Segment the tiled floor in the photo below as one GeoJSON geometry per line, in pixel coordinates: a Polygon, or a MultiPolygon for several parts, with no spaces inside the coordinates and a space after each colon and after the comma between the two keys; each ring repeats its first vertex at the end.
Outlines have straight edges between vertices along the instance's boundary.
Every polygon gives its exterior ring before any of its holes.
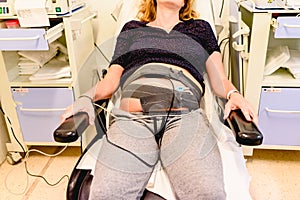
{"type": "MultiPolygon", "coordinates": [[[[300,151],[286,151],[264,150],[255,150],[253,157],[247,157],[247,165],[249,173],[252,178],[250,190],[254,200],[298,200],[300,196],[300,151]]],[[[5,161],[0,167],[0,200],[64,200],[66,191],[67,180],[65,177],[57,186],[48,186],[42,179],[28,176],[26,174],[24,163],[12,166],[5,161]]],[[[79,147],[68,147],[62,154],[56,157],[48,157],[32,152],[27,162],[28,164],[28,169],[31,173],[43,175],[49,182],[53,183],[57,181],[66,174],[70,174],[73,167],[80,153],[79,147]]],[[[56,147],[34,147],[50,154],[57,152],[62,148],[56,147]]]]}
{"type": "MultiPolygon", "coordinates": [[[[67,178],[63,178],[59,184],[55,186],[50,186],[46,184],[46,182],[41,179],[26,175],[25,166],[24,162],[15,165],[11,165],[5,162],[0,167],[0,200],[64,200],[66,195],[66,186],[68,181],[67,178]]],[[[55,157],[49,157],[33,152],[30,155],[27,161],[28,170],[33,174],[43,175],[47,180],[48,182],[52,184],[56,182],[65,175],[70,175],[71,172],[80,154],[80,147],[68,147],[63,153],[55,157]]],[[[49,154],[53,154],[60,151],[62,147],[33,147],[49,154]]]]}
{"type": "Polygon", "coordinates": [[[300,199],[300,151],[284,151],[272,150],[254,150],[254,157],[247,157],[247,166],[249,173],[252,178],[250,190],[254,200],[296,200],[300,199]]]}

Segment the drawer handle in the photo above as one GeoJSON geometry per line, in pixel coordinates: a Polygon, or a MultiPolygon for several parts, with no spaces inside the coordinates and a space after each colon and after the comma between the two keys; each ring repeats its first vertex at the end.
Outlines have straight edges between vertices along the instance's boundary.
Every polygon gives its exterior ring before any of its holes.
{"type": "Polygon", "coordinates": [[[278,113],[293,114],[300,114],[300,111],[296,111],[290,110],[291,111],[287,110],[278,110],[270,109],[266,107],[265,109],[267,112],[274,113],[278,113]]]}
{"type": "Polygon", "coordinates": [[[37,40],[39,37],[39,35],[32,37],[19,37],[13,38],[15,37],[7,38],[0,38],[1,41],[6,41],[19,40],[17,41],[26,40],[37,40]]]}
{"type": "Polygon", "coordinates": [[[284,24],[283,26],[289,28],[300,28],[300,25],[284,24]]]}
{"type": "Polygon", "coordinates": [[[43,108],[39,109],[35,109],[27,108],[20,107],[20,111],[33,112],[51,112],[64,111],[67,109],[65,108],[52,108],[46,109],[48,108],[42,109],[43,108]]]}

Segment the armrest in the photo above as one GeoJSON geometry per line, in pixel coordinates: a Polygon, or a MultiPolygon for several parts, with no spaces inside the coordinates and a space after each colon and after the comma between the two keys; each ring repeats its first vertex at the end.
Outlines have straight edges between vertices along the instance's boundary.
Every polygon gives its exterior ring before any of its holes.
{"type": "Polygon", "coordinates": [[[247,121],[242,112],[240,109],[232,110],[227,120],[227,122],[229,126],[232,130],[236,138],[236,141],[240,144],[244,145],[253,146],[262,144],[263,139],[263,135],[255,124],[251,121],[247,121]]]}
{"type": "MultiPolygon", "coordinates": [[[[87,113],[85,112],[80,112],[68,118],[54,130],[53,135],[56,142],[68,143],[76,141],[83,133],[85,130],[89,125],[89,117],[87,113]]],[[[106,130],[105,123],[105,119],[106,117],[104,113],[103,109],[97,109],[96,107],[95,112],[96,110],[96,115],[95,124],[97,129],[97,122],[99,125],[99,129],[103,130],[102,131],[102,135],[106,130]]],[[[109,100],[110,99],[103,99],[105,100],[100,100],[96,102],[95,103],[104,107],[106,107],[109,100]]]]}
{"type": "MultiPolygon", "coordinates": [[[[240,109],[236,110],[232,110],[226,122],[232,130],[235,136],[238,143],[244,145],[253,146],[262,144],[263,139],[263,135],[255,124],[251,121],[247,121],[240,109]]],[[[77,140],[81,136],[85,129],[89,126],[88,114],[84,112],[80,112],[72,116],[67,119],[55,129],[54,134],[54,140],[58,142],[67,143],[73,142],[77,140]]]]}
{"type": "Polygon", "coordinates": [[[88,114],[84,112],[80,112],[68,118],[61,124],[56,128],[53,134],[54,136],[54,140],[57,142],[68,143],[76,141],[82,134],[84,131],[89,125],[88,114]]]}

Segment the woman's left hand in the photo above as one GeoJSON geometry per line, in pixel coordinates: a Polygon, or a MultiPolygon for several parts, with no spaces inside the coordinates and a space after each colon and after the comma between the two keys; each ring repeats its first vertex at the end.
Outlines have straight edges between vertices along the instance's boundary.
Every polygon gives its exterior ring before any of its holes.
{"type": "Polygon", "coordinates": [[[241,110],[245,117],[248,121],[253,121],[256,125],[258,121],[258,118],[254,111],[254,110],[252,107],[244,97],[239,93],[233,93],[227,103],[225,104],[224,119],[228,118],[231,111],[232,110],[241,109],[241,110]]]}

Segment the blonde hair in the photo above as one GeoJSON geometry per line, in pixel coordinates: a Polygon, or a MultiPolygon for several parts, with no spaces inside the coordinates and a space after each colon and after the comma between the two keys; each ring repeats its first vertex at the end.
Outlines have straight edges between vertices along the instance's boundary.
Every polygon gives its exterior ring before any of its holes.
{"type": "MultiPolygon", "coordinates": [[[[156,16],[156,9],[157,5],[156,0],[142,0],[141,5],[140,3],[139,11],[137,16],[141,21],[146,22],[150,22],[155,20],[156,16]]],[[[198,18],[198,13],[192,8],[194,1],[195,0],[185,0],[185,2],[184,6],[180,9],[179,14],[179,19],[183,21],[186,20],[188,20],[194,18],[198,18]]]]}

